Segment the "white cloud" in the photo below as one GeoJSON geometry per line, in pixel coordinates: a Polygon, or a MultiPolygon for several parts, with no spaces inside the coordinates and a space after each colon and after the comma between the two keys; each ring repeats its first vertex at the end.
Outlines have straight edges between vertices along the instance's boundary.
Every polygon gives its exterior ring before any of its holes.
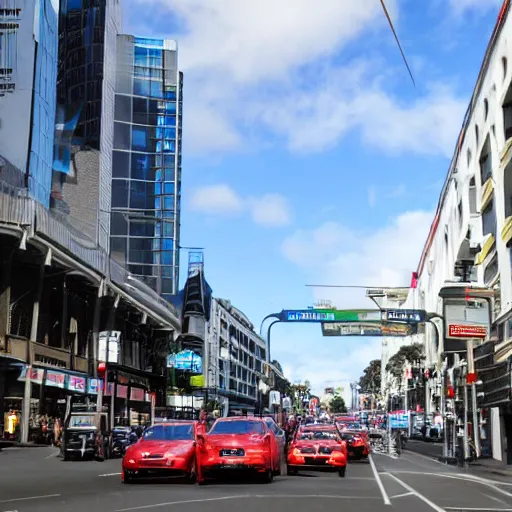
{"type": "MultiPolygon", "coordinates": [[[[384,41],[390,42],[391,35],[379,2],[374,0],[323,0],[318,4],[305,0],[182,0],[131,0],[142,15],[134,18],[137,26],[127,28],[137,33],[142,31],[162,37],[173,37],[165,33],[170,16],[179,20],[182,33],[177,35],[180,45],[179,63],[185,74],[186,113],[184,125],[184,147],[186,152],[209,156],[213,153],[264,147],[277,136],[285,141],[289,150],[295,152],[319,151],[339,143],[350,130],[358,130],[365,144],[394,152],[450,155],[466,104],[447,88],[435,88],[401,104],[382,84],[392,87],[397,84],[396,72],[402,84],[409,80],[403,67],[391,70],[389,63],[363,65],[344,58],[348,65],[333,66],[347,44],[377,31],[384,41]],[[317,75],[319,65],[329,61],[333,67],[317,75]]],[[[388,7],[397,23],[398,12],[396,0],[387,0],[388,7]]]]}
{"type": "Polygon", "coordinates": [[[196,211],[211,215],[227,215],[240,214],[245,212],[249,213],[254,223],[260,225],[267,227],[280,227],[291,224],[292,218],[292,214],[287,200],[279,194],[268,194],[258,197],[242,197],[234,190],[229,186],[225,184],[220,184],[216,185],[206,186],[196,189],[191,196],[191,208],[196,211]]]}
{"type": "Polygon", "coordinates": [[[483,11],[491,10],[495,9],[497,13],[503,2],[503,0],[449,0],[450,7],[457,13],[462,13],[468,10],[483,11]]]}
{"type": "Polygon", "coordinates": [[[284,197],[278,194],[268,194],[251,201],[251,213],[254,223],[265,226],[277,226],[275,227],[285,226],[291,223],[292,215],[288,203],[284,197]]]}
{"type": "Polygon", "coordinates": [[[232,188],[227,185],[221,184],[219,185],[206,186],[195,190],[191,197],[191,206],[194,210],[215,215],[216,214],[232,214],[237,213],[243,210],[243,204],[240,198],[232,188]]]}
{"type": "MultiPolygon", "coordinates": [[[[284,256],[302,271],[304,281],[318,284],[352,286],[409,286],[412,272],[416,269],[422,248],[427,236],[433,216],[432,212],[410,211],[393,218],[384,226],[368,232],[361,232],[336,222],[329,222],[311,230],[298,230],[283,241],[282,250],[284,256]]],[[[292,331],[288,343],[283,343],[281,332],[279,343],[274,344],[272,357],[279,357],[288,362],[292,377],[309,378],[318,392],[328,385],[338,382],[345,386],[346,400],[350,397],[348,383],[358,380],[363,370],[371,360],[380,357],[381,340],[372,338],[323,338],[323,343],[315,343],[315,359],[311,360],[311,347],[307,345],[310,339],[292,331]]],[[[364,289],[344,288],[313,288],[314,298],[331,300],[339,309],[374,308],[373,304],[366,298],[364,289]]]]}
{"type": "MultiPolygon", "coordinates": [[[[311,231],[299,230],[284,240],[282,250],[285,257],[301,268],[307,277],[315,280],[315,284],[378,286],[409,286],[411,273],[415,270],[432,221],[432,212],[413,211],[404,213],[389,221],[388,225],[372,232],[360,233],[335,222],[326,223],[311,231]]],[[[316,297],[334,300],[338,308],[368,306],[368,302],[363,293],[357,293],[353,289],[334,291],[337,289],[317,289],[316,297]]]]}

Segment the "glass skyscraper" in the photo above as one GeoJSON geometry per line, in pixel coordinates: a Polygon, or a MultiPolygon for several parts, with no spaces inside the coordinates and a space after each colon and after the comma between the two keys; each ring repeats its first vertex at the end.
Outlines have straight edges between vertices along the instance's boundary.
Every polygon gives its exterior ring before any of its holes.
{"type": "Polygon", "coordinates": [[[117,41],[114,141],[112,164],[111,238],[110,245],[111,255],[129,270],[163,297],[168,300],[178,292],[181,184],[182,106],[182,75],[178,70],[176,41],[141,38],[128,35],[119,35],[117,41]]]}

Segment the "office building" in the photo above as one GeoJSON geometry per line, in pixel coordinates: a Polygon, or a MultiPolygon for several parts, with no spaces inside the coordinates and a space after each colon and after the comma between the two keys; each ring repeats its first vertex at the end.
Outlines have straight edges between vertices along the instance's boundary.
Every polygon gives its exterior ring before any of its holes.
{"type": "Polygon", "coordinates": [[[121,28],[121,8],[118,0],[61,0],[59,20],[59,60],[57,90],[57,102],[52,195],[52,208],[76,233],[100,246],[103,250],[108,250],[109,237],[112,161],[115,74],[116,38],[121,28]]]}
{"type": "Polygon", "coordinates": [[[57,68],[58,22],[58,2],[50,0],[38,2],[31,0],[21,3],[11,0],[6,0],[0,9],[0,20],[2,27],[0,34],[0,175],[3,181],[18,187],[27,185],[29,195],[45,207],[49,206],[53,155],[53,128],[56,108],[55,91],[57,68]]]}
{"type": "Polygon", "coordinates": [[[177,69],[177,46],[175,41],[140,38],[129,35],[118,35],[117,51],[114,138],[114,149],[112,159],[111,256],[163,297],[169,299],[178,293],[181,178],[182,75],[177,69]]]}
{"type": "Polygon", "coordinates": [[[205,384],[209,392],[210,399],[215,399],[222,404],[224,414],[232,413],[245,410],[253,412],[257,409],[260,398],[259,390],[260,380],[264,377],[267,352],[265,340],[256,333],[253,325],[247,317],[227,300],[223,299],[213,298],[211,302],[211,311],[205,347],[205,361],[203,365],[205,374],[205,384]]]}

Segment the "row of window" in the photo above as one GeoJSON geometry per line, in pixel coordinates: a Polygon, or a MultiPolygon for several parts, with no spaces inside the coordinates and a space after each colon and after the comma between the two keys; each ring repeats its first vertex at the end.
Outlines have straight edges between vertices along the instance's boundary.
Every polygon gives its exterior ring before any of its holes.
{"type": "MultiPolygon", "coordinates": [[[[112,208],[124,208],[146,210],[174,210],[174,206],[175,198],[174,194],[162,195],[157,195],[157,190],[162,194],[166,194],[162,188],[160,183],[151,182],[114,179],[112,182],[112,208]]],[[[169,186],[175,184],[164,184],[169,186]]]]}
{"type": "MultiPolygon", "coordinates": [[[[172,153],[176,153],[176,141],[172,139],[166,139],[162,138],[167,134],[165,130],[172,130],[167,128],[163,131],[159,131],[157,136],[158,127],[151,127],[126,124],[128,123],[114,122],[114,149],[123,150],[130,150],[151,153],[159,152],[172,153]]],[[[174,133],[169,131],[169,135],[174,133]]]]}
{"type": "MultiPolygon", "coordinates": [[[[174,155],[160,155],[122,151],[113,151],[112,174],[114,178],[127,178],[159,182],[163,181],[168,182],[175,182],[175,159],[174,155]]],[[[174,193],[174,189],[172,192],[164,192],[167,193],[174,193]]]]}
{"type": "Polygon", "coordinates": [[[128,216],[128,214],[119,212],[112,212],[111,217],[111,231],[112,235],[117,235],[124,236],[128,235],[131,237],[172,237],[174,232],[174,212],[149,212],[154,214],[159,213],[170,214],[167,220],[163,221],[157,220],[153,220],[156,216],[146,222],[128,216]]]}

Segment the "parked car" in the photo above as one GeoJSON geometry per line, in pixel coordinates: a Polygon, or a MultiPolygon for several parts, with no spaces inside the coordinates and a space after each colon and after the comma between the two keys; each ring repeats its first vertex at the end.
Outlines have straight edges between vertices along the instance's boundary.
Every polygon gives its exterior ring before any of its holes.
{"type": "Polygon", "coordinates": [[[155,424],[144,431],[140,440],[135,444],[128,447],[122,461],[122,483],[130,483],[134,480],[141,478],[178,476],[187,478],[191,483],[196,481],[197,474],[196,441],[198,430],[202,431],[197,421],[187,421],[171,420],[170,422],[155,424]]]}

